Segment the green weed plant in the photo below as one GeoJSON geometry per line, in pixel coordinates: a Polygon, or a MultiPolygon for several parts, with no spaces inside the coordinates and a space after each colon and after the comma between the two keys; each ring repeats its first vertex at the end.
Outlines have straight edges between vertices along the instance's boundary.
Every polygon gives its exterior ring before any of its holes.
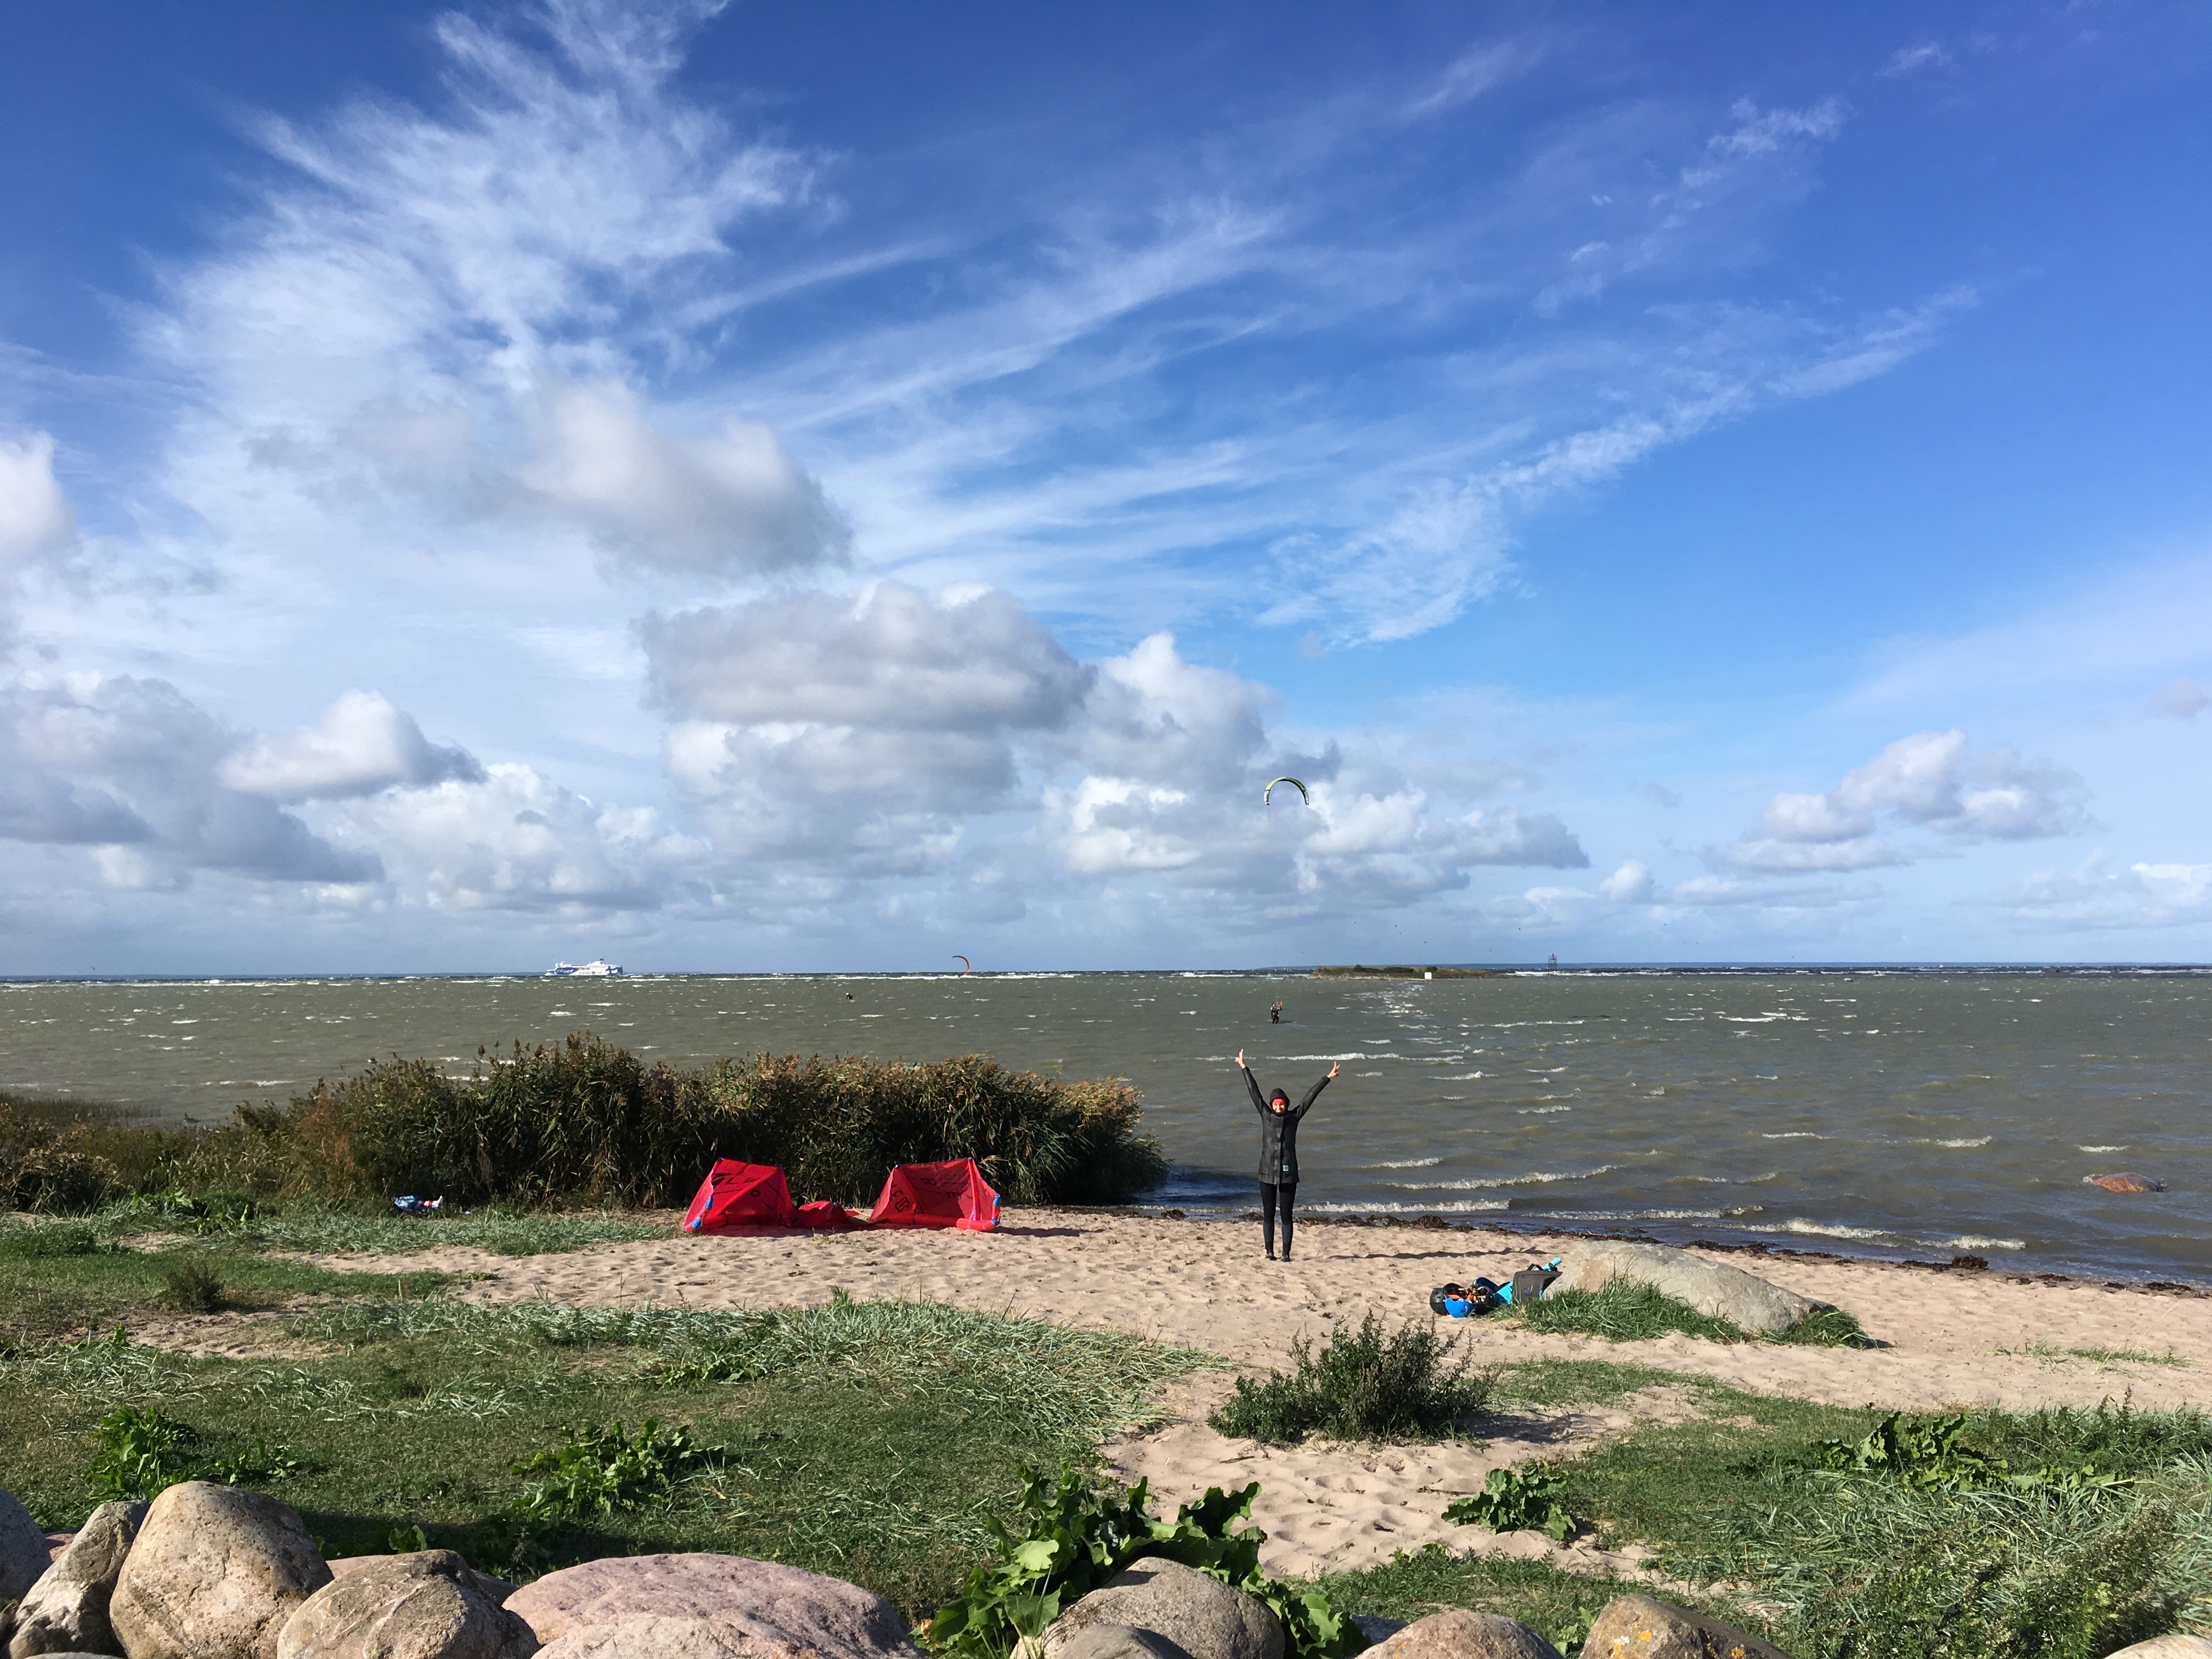
{"type": "Polygon", "coordinates": [[[1751,1332],[1725,1319],[1710,1315],[1642,1281],[1614,1278],[1594,1291],[1567,1290],[1548,1293],[1525,1304],[1513,1304],[1512,1317],[1526,1329],[1548,1334],[1589,1334],[1616,1342],[1649,1340],[1674,1333],[1727,1343],[1770,1340],[1793,1344],[1861,1348],[1872,1345],[1855,1317],[1837,1309],[1818,1310],[1771,1337],[1751,1332]]]}
{"type": "Polygon", "coordinates": [[[1554,1469],[1540,1467],[1494,1468],[1488,1474],[1483,1491],[1455,1500],[1445,1508],[1445,1520],[1456,1524],[1478,1524],[1497,1533],[1528,1529],[1538,1530],[1563,1543],[1577,1531],[1577,1522],[1560,1500],[1564,1485],[1554,1469]]]}
{"type": "Polygon", "coordinates": [[[1341,1659],[1366,1644],[1320,1590],[1297,1589],[1267,1577],[1258,1565],[1265,1533],[1246,1525],[1258,1484],[1228,1492],[1215,1487],[1164,1522],[1150,1514],[1148,1481],[1122,1489],[1065,1468],[1055,1483],[1027,1468],[1018,1511],[1024,1528],[1018,1535],[995,1518],[990,1524],[997,1559],[973,1570],[958,1597],[936,1613],[927,1634],[930,1647],[944,1659],[1005,1659],[1020,1638],[1038,1636],[1066,1609],[1138,1559],[1156,1556],[1208,1574],[1259,1598],[1274,1613],[1287,1636],[1289,1659],[1341,1659]]]}

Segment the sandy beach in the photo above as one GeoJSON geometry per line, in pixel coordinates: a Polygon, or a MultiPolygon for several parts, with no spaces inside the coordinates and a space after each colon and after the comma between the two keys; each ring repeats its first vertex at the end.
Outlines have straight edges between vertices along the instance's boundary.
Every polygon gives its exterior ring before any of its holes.
{"type": "MultiPolygon", "coordinates": [[[[1283,1367],[1293,1337],[1322,1340],[1339,1321],[1427,1319],[1430,1287],[1571,1252],[1577,1239],[1472,1230],[1303,1224],[1292,1262],[1266,1261],[1254,1224],[1036,1208],[1012,1212],[994,1234],[928,1231],[672,1237],[519,1259],[463,1249],[409,1255],[410,1265],[478,1276],[455,1293],[487,1303],[538,1299],[579,1306],[771,1307],[820,1304],[839,1287],[860,1298],[918,1298],[1143,1334],[1218,1356],[1224,1367],[1194,1375],[1170,1395],[1174,1424],[1109,1443],[1111,1467],[1171,1501],[1258,1479],[1270,1570],[1294,1574],[1365,1565],[1429,1542],[1556,1559],[1562,1566],[1635,1571],[1638,1561],[1522,1533],[1497,1536],[1443,1521],[1443,1508],[1499,1465],[1572,1455],[1638,1423],[1688,1413],[1687,1390],[1660,1382],[1606,1408],[1509,1418],[1481,1444],[1389,1448],[1314,1443],[1286,1451],[1224,1438],[1204,1423],[1236,1374],[1283,1367]]],[[[2095,1406],[2106,1400],[2165,1408],[2212,1401],[2212,1296],[1877,1262],[1729,1254],[1720,1258],[1855,1316],[1881,1346],[1862,1351],[1766,1343],[1723,1344],[1677,1335],[1633,1343],[1528,1334],[1503,1320],[1444,1322],[1480,1364],[1556,1357],[1612,1360],[1712,1378],[1740,1389],[1849,1407],[2095,1406]]],[[[390,1267],[391,1258],[324,1256],[331,1267],[390,1267]]]]}

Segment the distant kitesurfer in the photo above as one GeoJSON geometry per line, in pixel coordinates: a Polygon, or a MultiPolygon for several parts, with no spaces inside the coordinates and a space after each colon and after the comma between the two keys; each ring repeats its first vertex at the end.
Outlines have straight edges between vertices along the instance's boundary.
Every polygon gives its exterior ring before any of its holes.
{"type": "Polygon", "coordinates": [[[1271,1023],[1279,1024],[1285,1006],[1284,1001],[1279,1000],[1271,1006],[1269,1012],[1271,1023]]]}
{"type": "Polygon", "coordinates": [[[1276,1215],[1279,1200],[1282,1225],[1282,1261],[1291,1259],[1292,1236],[1292,1209],[1298,1176],[1295,1135],[1298,1123],[1315,1103],[1327,1083],[1339,1074],[1340,1066],[1333,1062],[1328,1073],[1315,1085],[1294,1109],[1286,1093],[1279,1088],[1265,1099],[1240,1050],[1236,1060],[1243,1074],[1253,1108],[1261,1115],[1262,1134],[1259,1170],[1264,1236],[1268,1260],[1275,1260],[1276,1215]]]}

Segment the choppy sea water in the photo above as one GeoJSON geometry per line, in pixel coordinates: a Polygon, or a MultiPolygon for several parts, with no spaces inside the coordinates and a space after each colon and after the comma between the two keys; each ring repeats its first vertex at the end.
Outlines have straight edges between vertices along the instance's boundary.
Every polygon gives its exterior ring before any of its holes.
{"type": "Polygon", "coordinates": [[[432,1055],[465,1073],[480,1045],[547,1040],[582,1027],[678,1066],[756,1050],[854,1052],[912,1060],[980,1049],[1016,1066],[1073,1076],[1126,1075],[1146,1094],[1146,1125],[1174,1161],[1170,1182],[1147,1200],[1197,1213],[1250,1206],[1257,1132],[1232,1064],[1243,1047],[1262,1082],[1298,1092],[1336,1060],[1343,1069],[1302,1130],[1300,1209],[1457,1218],[1928,1258],[1976,1252],[1996,1267],[2212,1279],[2212,976],[2183,971],[2058,974],[1834,970],[1818,973],[1574,972],[1428,981],[1328,981],[1296,975],[1145,974],[928,976],[520,978],[0,984],[0,1087],[125,1103],[163,1121],[219,1121],[240,1101],[278,1100],[379,1054],[432,1055]],[[2131,1169],[2166,1182],[2162,1194],[2112,1195],[2083,1177],[2131,1169]]]}

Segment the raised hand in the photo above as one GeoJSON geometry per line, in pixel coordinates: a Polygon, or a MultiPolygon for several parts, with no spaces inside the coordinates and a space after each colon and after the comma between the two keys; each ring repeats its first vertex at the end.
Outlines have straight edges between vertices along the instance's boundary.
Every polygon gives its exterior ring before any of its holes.
{"type": "Polygon", "coordinates": [[[1339,1074],[1340,1067],[1338,1063],[1333,1062],[1329,1072],[1327,1075],[1328,1079],[1333,1079],[1339,1074]]]}
{"type": "Polygon", "coordinates": [[[1245,1066],[1245,1059],[1244,1051],[1240,1049],[1237,1056],[1237,1063],[1242,1070],[1245,1066]]]}

